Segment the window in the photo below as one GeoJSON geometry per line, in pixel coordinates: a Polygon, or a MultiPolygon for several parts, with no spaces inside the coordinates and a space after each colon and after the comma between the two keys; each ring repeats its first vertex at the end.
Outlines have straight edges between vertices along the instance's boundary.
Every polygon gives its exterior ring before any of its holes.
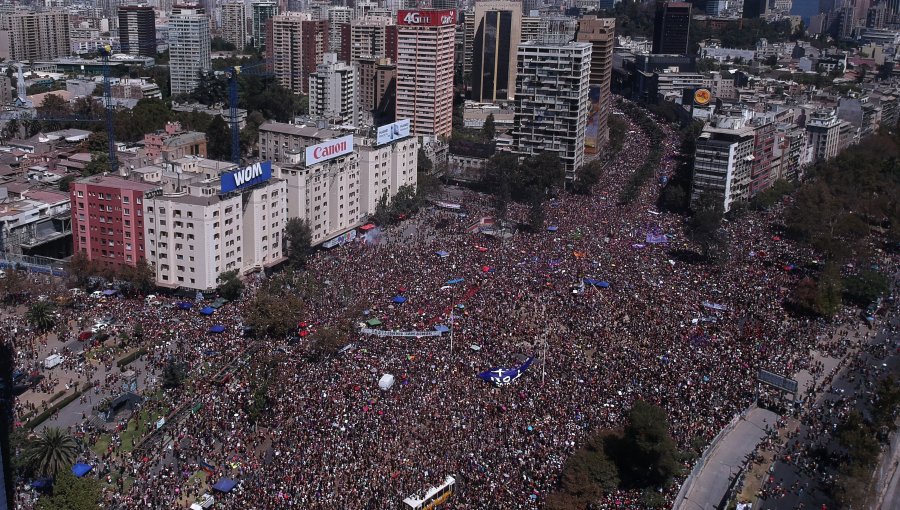
{"type": "Polygon", "coordinates": [[[127,196],[123,196],[122,199],[123,203],[125,204],[129,204],[130,200],[131,199],[127,196]]]}

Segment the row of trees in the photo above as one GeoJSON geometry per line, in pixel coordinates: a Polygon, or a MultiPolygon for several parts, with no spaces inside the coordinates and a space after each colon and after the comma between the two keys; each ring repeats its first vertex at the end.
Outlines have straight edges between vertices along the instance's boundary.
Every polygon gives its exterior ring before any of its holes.
{"type": "Polygon", "coordinates": [[[554,152],[547,152],[527,157],[520,164],[516,155],[506,152],[498,152],[490,159],[478,185],[480,189],[493,195],[498,217],[504,221],[507,217],[510,202],[526,203],[529,207],[529,216],[528,223],[533,230],[539,230],[543,227],[544,217],[542,201],[564,185],[565,173],[561,160],[554,152]]]}
{"type": "Polygon", "coordinates": [[[71,435],[59,428],[48,427],[39,435],[28,437],[21,430],[10,435],[13,465],[16,475],[26,478],[49,478],[53,480],[52,490],[38,500],[38,510],[95,510],[100,497],[100,486],[98,480],[92,477],[76,478],[70,470],[78,458],[80,446],[71,435]]]}
{"type": "Polygon", "coordinates": [[[658,170],[663,153],[662,141],[664,134],[657,122],[640,107],[633,103],[620,101],[619,106],[649,138],[649,149],[644,162],[632,175],[620,194],[619,200],[621,204],[629,204],[638,196],[642,187],[658,170]]]}
{"type": "Polygon", "coordinates": [[[659,491],[669,485],[679,470],[678,458],[682,455],[669,432],[670,427],[664,409],[637,399],[629,413],[627,426],[622,430],[603,430],[591,436],[583,447],[578,450],[567,460],[563,470],[559,489],[548,497],[547,508],[551,510],[569,510],[591,508],[602,496],[618,489],[643,490],[643,503],[648,508],[658,508],[666,502],[659,491]]]}

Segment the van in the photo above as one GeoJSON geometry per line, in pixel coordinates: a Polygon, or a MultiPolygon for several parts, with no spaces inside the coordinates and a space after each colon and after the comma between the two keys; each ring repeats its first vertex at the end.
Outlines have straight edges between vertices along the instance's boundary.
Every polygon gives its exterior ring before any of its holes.
{"type": "Polygon", "coordinates": [[[59,365],[63,362],[64,358],[58,354],[53,354],[44,359],[44,369],[51,369],[59,365]]]}
{"type": "Polygon", "coordinates": [[[207,493],[206,493],[198,499],[199,500],[190,506],[190,510],[205,510],[210,508],[213,506],[215,501],[213,496],[207,493]]]}

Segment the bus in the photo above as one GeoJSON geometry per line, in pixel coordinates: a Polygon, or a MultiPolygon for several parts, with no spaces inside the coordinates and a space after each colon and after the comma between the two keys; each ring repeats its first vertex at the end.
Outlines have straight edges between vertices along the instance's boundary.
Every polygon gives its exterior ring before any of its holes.
{"type": "Polygon", "coordinates": [[[444,482],[439,486],[428,489],[424,496],[420,497],[417,494],[404,499],[400,510],[433,510],[447,501],[453,495],[456,481],[453,476],[447,476],[444,482]]]}

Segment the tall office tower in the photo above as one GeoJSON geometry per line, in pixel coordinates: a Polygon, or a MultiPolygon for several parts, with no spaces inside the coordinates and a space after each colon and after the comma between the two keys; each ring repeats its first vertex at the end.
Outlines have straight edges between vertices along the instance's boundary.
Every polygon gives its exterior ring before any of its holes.
{"type": "Polygon", "coordinates": [[[412,133],[419,135],[433,135],[450,137],[452,128],[455,10],[430,10],[398,10],[398,42],[396,119],[410,119],[412,133]]]}
{"type": "Polygon", "coordinates": [[[47,11],[43,12],[20,12],[9,15],[10,33],[10,60],[21,61],[48,60],[71,54],[69,14],[59,11],[47,11]]]}
{"type": "Polygon", "coordinates": [[[235,45],[238,51],[242,51],[248,42],[247,31],[247,24],[246,5],[242,0],[231,1],[221,4],[222,35],[224,40],[235,45]]]}
{"type": "Polygon", "coordinates": [[[109,19],[113,19],[116,14],[116,10],[119,4],[119,0],[97,0],[96,5],[100,12],[101,16],[109,19]]]}
{"type": "Polygon", "coordinates": [[[547,33],[551,32],[559,36],[564,35],[568,37],[568,41],[574,41],[578,27],[578,23],[575,18],[559,16],[554,16],[550,17],[522,17],[521,42],[540,40],[547,33]]]}
{"type": "Polygon", "coordinates": [[[723,15],[724,11],[728,9],[728,0],[708,0],[706,6],[706,14],[710,16],[718,16],[723,15]]]}
{"type": "Polygon", "coordinates": [[[342,40],[340,60],[345,62],[352,63],[362,56],[377,57],[387,57],[388,37],[387,30],[388,26],[394,24],[392,19],[379,17],[356,20],[341,26],[342,32],[342,40]]]}
{"type": "Polygon", "coordinates": [[[275,76],[280,85],[296,94],[304,94],[308,92],[309,78],[310,74],[316,71],[317,65],[323,62],[323,55],[328,52],[328,21],[313,21],[309,14],[292,12],[275,16],[272,20],[272,32],[271,59],[275,76]]]}
{"type": "Polygon", "coordinates": [[[887,6],[883,3],[869,8],[867,13],[866,28],[880,29],[884,28],[885,23],[887,16],[887,6]]]}
{"type": "Polygon", "coordinates": [[[667,2],[659,1],[656,5],[656,12],[652,50],[652,54],[671,54],[686,55],[688,51],[690,22],[691,18],[691,4],[684,2],[667,2]]]}
{"type": "Polygon", "coordinates": [[[199,73],[211,70],[209,19],[203,10],[195,6],[174,6],[169,21],[170,78],[172,95],[191,93],[197,87],[199,73]]]}
{"type": "Polygon", "coordinates": [[[350,7],[335,6],[327,9],[327,18],[329,25],[329,51],[333,52],[339,55],[342,53],[342,45],[341,36],[342,26],[351,22],[353,11],[350,7]]]}
{"type": "Polygon", "coordinates": [[[251,36],[255,47],[260,48],[266,46],[266,21],[278,14],[278,6],[275,1],[262,0],[251,3],[252,15],[252,31],[251,36]]]}
{"type": "Polygon", "coordinates": [[[615,18],[598,18],[594,16],[586,16],[580,19],[577,37],[578,42],[587,42],[592,45],[590,81],[590,91],[589,95],[591,102],[586,132],[586,152],[595,153],[608,141],[608,121],[611,104],[611,93],[610,88],[612,72],[612,59],[615,40],[615,18]]]}
{"type": "Polygon", "coordinates": [[[394,118],[396,88],[396,65],[392,63],[390,59],[374,57],[359,57],[355,62],[357,69],[357,96],[358,126],[378,126],[393,122],[394,118]]]}
{"type": "Polygon", "coordinates": [[[119,25],[118,30],[121,48],[122,52],[128,54],[156,57],[157,53],[156,39],[155,16],[153,8],[148,6],[123,6],[118,8],[119,25]]]}
{"type": "Polygon", "coordinates": [[[309,113],[314,116],[323,117],[336,124],[354,125],[358,120],[356,112],[357,103],[356,96],[356,74],[353,66],[343,62],[339,62],[336,53],[326,53],[323,57],[323,63],[318,65],[316,72],[311,74],[309,78],[309,113]]]}
{"type": "Polygon", "coordinates": [[[475,3],[474,19],[475,33],[473,43],[471,85],[470,99],[480,102],[504,101],[515,98],[516,57],[518,46],[521,40],[521,2],[514,0],[489,0],[475,3]]]}
{"type": "Polygon", "coordinates": [[[543,6],[543,2],[540,0],[523,0],[523,16],[531,16],[533,11],[537,11],[543,6]]]}
{"type": "Polygon", "coordinates": [[[563,163],[567,179],[574,180],[584,160],[585,137],[588,109],[588,97],[591,66],[592,44],[585,42],[570,42],[566,35],[550,32],[537,41],[524,42],[520,44],[517,56],[517,75],[514,126],[512,132],[514,151],[521,156],[525,157],[546,152],[555,152],[563,163]]]}
{"type": "Polygon", "coordinates": [[[768,0],[744,0],[743,7],[743,18],[752,19],[765,17],[768,9],[768,0]]]}

